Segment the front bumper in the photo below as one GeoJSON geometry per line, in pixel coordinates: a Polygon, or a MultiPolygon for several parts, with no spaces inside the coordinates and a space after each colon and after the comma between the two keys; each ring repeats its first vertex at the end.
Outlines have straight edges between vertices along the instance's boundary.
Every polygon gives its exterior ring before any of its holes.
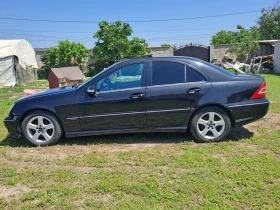
{"type": "Polygon", "coordinates": [[[267,114],[269,107],[269,101],[265,98],[261,98],[263,99],[256,99],[245,102],[233,104],[228,105],[227,108],[230,110],[233,117],[235,121],[235,125],[233,126],[238,127],[247,124],[262,118],[267,114]]]}
{"type": "Polygon", "coordinates": [[[18,125],[18,122],[19,116],[9,116],[4,119],[5,128],[6,127],[9,133],[9,137],[10,136],[14,138],[18,138],[21,137],[20,129],[18,125]]]}

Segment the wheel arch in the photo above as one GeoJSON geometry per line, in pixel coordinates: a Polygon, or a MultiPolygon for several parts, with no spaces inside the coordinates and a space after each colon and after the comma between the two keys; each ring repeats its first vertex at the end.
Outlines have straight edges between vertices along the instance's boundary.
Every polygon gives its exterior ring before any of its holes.
{"type": "Polygon", "coordinates": [[[35,109],[30,109],[23,113],[18,122],[17,128],[19,132],[20,131],[21,133],[21,125],[24,118],[30,113],[34,111],[44,111],[49,112],[55,116],[58,120],[58,122],[61,126],[63,132],[64,132],[64,128],[62,123],[56,112],[55,112],[52,110],[45,108],[33,108],[35,109]]]}
{"type": "Polygon", "coordinates": [[[231,127],[235,127],[235,121],[233,116],[229,109],[224,106],[220,104],[206,104],[201,106],[193,112],[190,117],[187,124],[188,126],[186,127],[190,128],[190,124],[193,118],[197,112],[203,108],[208,107],[216,107],[220,108],[227,113],[230,119],[231,123],[231,127]]]}

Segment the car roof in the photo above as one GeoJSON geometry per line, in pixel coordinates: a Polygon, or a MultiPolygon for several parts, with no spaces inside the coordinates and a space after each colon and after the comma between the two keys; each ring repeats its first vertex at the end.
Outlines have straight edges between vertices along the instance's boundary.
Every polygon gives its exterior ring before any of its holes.
{"type": "Polygon", "coordinates": [[[151,54],[147,55],[122,61],[117,64],[133,63],[135,61],[150,61],[148,60],[155,61],[160,61],[158,60],[167,61],[180,61],[185,63],[204,74],[205,75],[207,75],[212,82],[219,82],[232,80],[232,79],[235,75],[232,73],[224,69],[214,65],[208,62],[201,60],[197,58],[185,56],[153,56],[151,54]]]}

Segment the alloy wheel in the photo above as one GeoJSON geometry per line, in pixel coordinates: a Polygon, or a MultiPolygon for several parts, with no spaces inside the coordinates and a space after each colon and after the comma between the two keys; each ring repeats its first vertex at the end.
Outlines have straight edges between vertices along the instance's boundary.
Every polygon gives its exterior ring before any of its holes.
{"type": "Polygon", "coordinates": [[[219,114],[215,112],[207,112],[201,116],[197,122],[197,128],[199,135],[206,139],[210,139],[209,140],[217,138],[222,135],[225,129],[225,121],[223,117],[219,114]]]}
{"type": "Polygon", "coordinates": [[[29,120],[26,127],[28,136],[34,141],[40,143],[46,142],[51,140],[54,134],[55,128],[54,129],[54,125],[51,121],[51,120],[44,116],[35,116],[29,120]]]}

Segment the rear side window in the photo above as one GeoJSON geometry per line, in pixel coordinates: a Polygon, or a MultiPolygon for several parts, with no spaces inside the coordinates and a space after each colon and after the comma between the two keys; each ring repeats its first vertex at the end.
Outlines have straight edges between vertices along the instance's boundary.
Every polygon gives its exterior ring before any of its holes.
{"type": "Polygon", "coordinates": [[[199,73],[195,70],[191,68],[188,66],[186,66],[186,82],[198,82],[205,81],[205,78],[199,73]]]}
{"type": "Polygon", "coordinates": [[[169,84],[184,83],[185,81],[185,76],[184,65],[179,63],[163,61],[158,62],[156,61],[154,62],[153,62],[152,81],[152,85],[162,85],[169,84]]]}

